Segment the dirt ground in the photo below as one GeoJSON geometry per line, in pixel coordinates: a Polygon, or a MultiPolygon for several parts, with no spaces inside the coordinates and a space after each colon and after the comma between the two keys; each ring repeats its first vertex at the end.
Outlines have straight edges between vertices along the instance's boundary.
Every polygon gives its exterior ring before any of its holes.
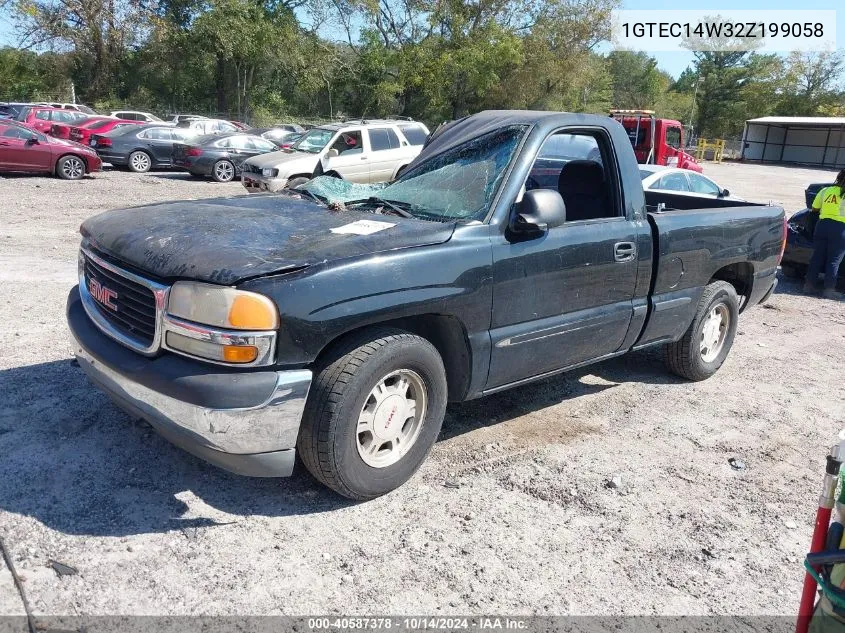
{"type": "MultiPolygon", "coordinates": [[[[247,479],[227,474],[175,448],[110,404],[72,362],[64,318],[65,295],[75,282],[79,222],[100,210],[148,202],[241,194],[241,186],[194,181],[177,174],[136,175],[107,171],[76,183],[36,177],[0,178],[0,342],[0,531],[36,615],[151,614],[665,614],[794,614],[827,451],[845,422],[841,378],[845,347],[845,304],[800,296],[794,283],[783,281],[769,304],[744,314],[732,353],[718,375],[702,383],[686,383],[665,372],[657,352],[635,354],[488,398],[450,407],[441,438],[420,473],[398,491],[369,503],[351,504],[316,484],[301,466],[288,480],[247,479]],[[49,558],[75,567],[79,574],[61,577],[47,565],[49,558]],[[745,463],[742,471],[731,468],[731,457],[745,463]]],[[[708,164],[704,171],[737,194],[752,199],[784,201],[790,213],[802,207],[805,184],[832,179],[828,171],[708,164]]],[[[23,614],[23,605],[0,559],[0,614],[23,614]]]]}

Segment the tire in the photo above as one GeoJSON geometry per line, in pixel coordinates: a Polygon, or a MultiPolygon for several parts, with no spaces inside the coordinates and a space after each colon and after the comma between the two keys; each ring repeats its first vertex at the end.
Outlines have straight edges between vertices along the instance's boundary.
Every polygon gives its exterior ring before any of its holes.
{"type": "Polygon", "coordinates": [[[132,172],[139,173],[144,173],[149,172],[152,166],[152,159],[148,153],[139,150],[131,152],[128,158],[128,167],[132,172]]]}
{"type": "Polygon", "coordinates": [[[212,179],[220,183],[227,183],[232,181],[235,176],[235,168],[233,162],[223,159],[225,160],[220,160],[214,163],[211,172],[212,179]]]}
{"type": "Polygon", "coordinates": [[[83,159],[75,155],[67,155],[62,157],[57,161],[56,168],[56,174],[59,178],[67,180],[79,180],[83,178],[86,171],[86,167],[83,159]]]}
{"type": "Polygon", "coordinates": [[[720,368],[727,356],[735,338],[739,315],[738,298],[733,285],[723,281],[717,281],[706,286],[698,304],[695,316],[691,324],[680,340],[666,345],[665,350],[666,365],[670,371],[684,378],[695,381],[703,380],[710,377],[720,368]],[[707,324],[713,325],[712,317],[717,312],[722,324],[718,329],[718,344],[706,347],[705,336],[712,342],[717,329],[706,330],[707,324]]]}
{"type": "Polygon", "coordinates": [[[445,412],[447,399],[447,382],[442,360],[434,345],[421,337],[394,328],[373,328],[349,339],[332,352],[315,376],[305,409],[297,444],[298,452],[305,466],[317,480],[345,497],[355,500],[368,500],[392,491],[407,481],[420,466],[439,435],[445,412]],[[416,415],[406,418],[400,426],[402,415],[394,419],[398,406],[405,406],[412,400],[420,405],[416,415]],[[396,441],[377,437],[373,432],[379,430],[385,435],[405,433],[406,449],[398,451],[396,441]],[[366,414],[371,420],[369,430],[360,431],[366,414]],[[402,377],[410,384],[406,392],[400,387],[402,377]],[[375,400],[379,384],[382,388],[381,401],[375,400]],[[396,392],[405,394],[397,401],[396,392]]]}
{"type": "Polygon", "coordinates": [[[806,275],[806,268],[799,265],[785,263],[781,263],[781,272],[784,278],[798,280],[803,279],[806,275]]]}
{"type": "Polygon", "coordinates": [[[289,189],[293,189],[309,181],[310,179],[306,177],[297,177],[290,180],[286,183],[285,187],[289,189]]]}

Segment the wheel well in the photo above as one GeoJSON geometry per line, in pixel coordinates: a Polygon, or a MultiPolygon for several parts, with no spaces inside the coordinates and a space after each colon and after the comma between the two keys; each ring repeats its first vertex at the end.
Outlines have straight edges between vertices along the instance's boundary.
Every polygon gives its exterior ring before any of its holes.
{"type": "Polygon", "coordinates": [[[744,298],[741,303],[740,310],[744,309],[753,287],[754,274],[752,265],[746,262],[742,262],[726,266],[720,269],[713,275],[708,283],[719,280],[731,283],[739,296],[744,298]]]}
{"type": "Polygon", "coordinates": [[[287,180],[290,181],[297,178],[305,178],[309,179],[309,180],[313,178],[313,175],[308,173],[299,173],[301,174],[296,174],[289,176],[287,180]]]}
{"type": "Polygon", "coordinates": [[[320,352],[315,362],[318,366],[321,360],[332,350],[350,337],[357,335],[365,330],[376,327],[393,327],[407,331],[426,339],[436,347],[443,361],[446,372],[449,400],[456,401],[464,399],[469,387],[471,370],[471,354],[467,337],[463,327],[459,320],[452,316],[433,314],[410,316],[371,324],[346,332],[326,345],[320,352]]]}
{"type": "Polygon", "coordinates": [[[343,179],[342,175],[335,171],[333,170],[328,171],[330,172],[325,172],[323,175],[330,177],[336,178],[342,180],[344,180],[343,179]]]}

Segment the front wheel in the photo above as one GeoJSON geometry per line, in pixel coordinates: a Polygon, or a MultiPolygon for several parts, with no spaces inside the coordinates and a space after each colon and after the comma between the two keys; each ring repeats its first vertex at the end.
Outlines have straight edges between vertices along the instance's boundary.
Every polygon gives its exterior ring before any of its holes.
{"type": "Polygon", "coordinates": [[[410,478],[423,462],[439,434],[446,408],[447,386],[443,362],[435,347],[425,339],[401,330],[377,327],[350,339],[331,354],[315,378],[305,411],[297,444],[298,453],[306,467],[320,482],[344,496],[356,500],[371,499],[394,490],[410,478]]]}
{"type": "Polygon", "coordinates": [[[225,183],[232,181],[235,175],[235,168],[233,163],[227,160],[220,160],[215,163],[212,169],[212,177],[216,182],[225,183]]]}
{"type": "Polygon", "coordinates": [[[85,164],[82,159],[77,156],[69,155],[59,159],[56,166],[56,173],[59,178],[69,180],[81,180],[85,174],[85,164]]]}
{"type": "Polygon", "coordinates": [[[710,377],[721,367],[729,352],[736,334],[739,312],[738,296],[733,286],[725,281],[716,281],[706,286],[699,301],[696,313],[691,324],[680,340],[666,345],[666,364],[670,371],[689,380],[699,381],[710,377]]]}
{"type": "Polygon", "coordinates": [[[128,166],[131,171],[137,173],[145,173],[151,170],[152,164],[152,160],[149,154],[143,151],[133,151],[128,158],[128,166]]]}

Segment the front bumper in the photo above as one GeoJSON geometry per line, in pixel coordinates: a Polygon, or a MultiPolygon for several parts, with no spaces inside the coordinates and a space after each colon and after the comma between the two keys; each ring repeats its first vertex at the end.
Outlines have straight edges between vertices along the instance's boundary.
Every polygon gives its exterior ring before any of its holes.
{"type": "Polygon", "coordinates": [[[287,184],[288,178],[284,177],[267,177],[251,172],[244,172],[241,175],[242,183],[249,193],[254,193],[277,192],[283,190],[287,184]]]}
{"type": "Polygon", "coordinates": [[[67,316],[76,358],[86,375],[121,408],[133,416],[145,419],[163,436],[177,446],[217,466],[240,475],[263,477],[282,477],[291,475],[295,456],[295,446],[312,376],[310,370],[266,371],[240,371],[216,367],[170,354],[149,358],[141,356],[106,337],[89,319],[81,303],[77,287],[68,296],[67,316]]]}

